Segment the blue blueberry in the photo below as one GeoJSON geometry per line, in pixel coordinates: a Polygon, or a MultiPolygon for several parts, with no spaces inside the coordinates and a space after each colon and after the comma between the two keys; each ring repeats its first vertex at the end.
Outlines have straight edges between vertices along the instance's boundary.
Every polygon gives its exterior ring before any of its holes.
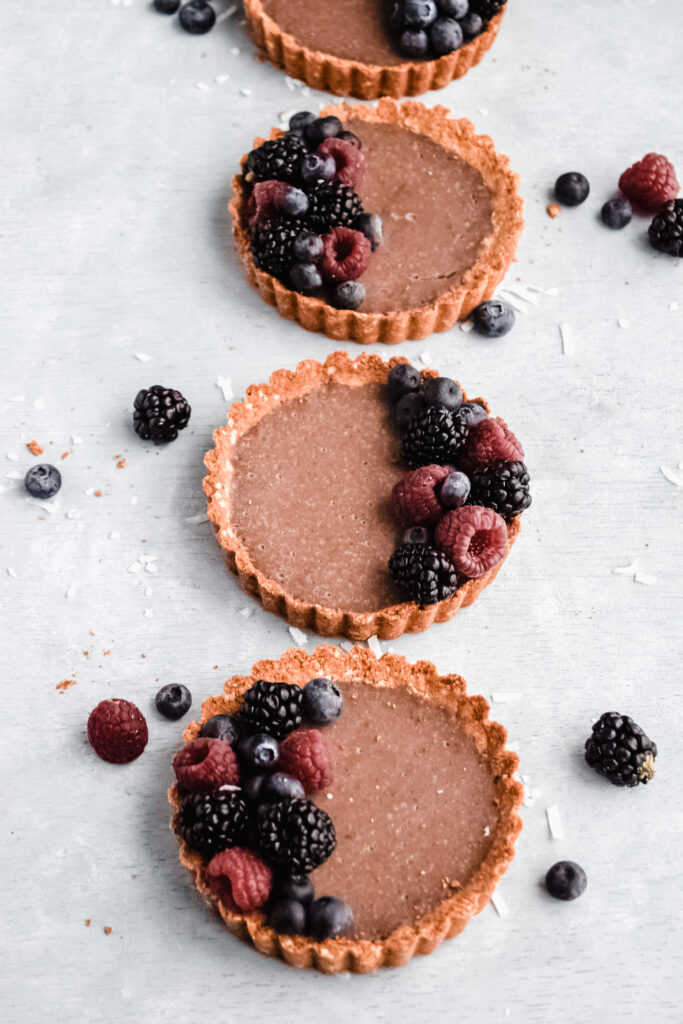
{"type": "Polygon", "coordinates": [[[392,368],[387,377],[387,383],[390,396],[394,399],[398,399],[409,393],[414,393],[419,391],[421,384],[421,376],[419,371],[409,363],[399,363],[392,368]]]}
{"type": "Polygon", "coordinates": [[[278,200],[277,205],[278,209],[283,215],[294,218],[298,218],[303,216],[307,213],[309,206],[309,200],[307,194],[301,189],[291,186],[287,190],[278,200]]]}
{"type": "Polygon", "coordinates": [[[278,934],[289,935],[302,935],[306,929],[306,908],[299,902],[292,899],[280,899],[273,904],[268,915],[268,923],[278,934]]]}
{"type": "Polygon", "coordinates": [[[452,509],[460,507],[466,503],[470,493],[471,487],[469,478],[463,473],[459,471],[455,471],[443,480],[439,493],[439,500],[442,506],[447,509],[452,509]]]}
{"type": "Polygon", "coordinates": [[[413,526],[406,529],[401,536],[400,544],[429,544],[431,540],[429,532],[427,528],[422,526],[413,526]]]}
{"type": "Polygon", "coordinates": [[[332,180],[336,173],[336,165],[335,161],[331,155],[327,154],[310,153],[302,160],[300,172],[302,180],[307,184],[313,184],[318,181],[323,180],[332,180]]]}
{"type": "Polygon", "coordinates": [[[469,0],[438,0],[438,4],[440,12],[443,16],[460,20],[468,14],[469,10],[469,0]]]}
{"type": "Polygon", "coordinates": [[[344,902],[338,898],[326,896],[313,901],[308,908],[307,917],[307,934],[319,941],[338,936],[349,929],[353,920],[353,914],[351,908],[344,902]]]}
{"type": "Polygon", "coordinates": [[[494,299],[483,302],[473,310],[472,317],[475,329],[480,334],[490,338],[496,338],[507,334],[515,324],[515,313],[509,303],[498,299],[494,299]]]}
{"type": "Polygon", "coordinates": [[[317,119],[315,114],[308,111],[300,111],[292,115],[289,120],[289,128],[291,132],[302,135],[310,124],[317,119]]]}
{"type": "Polygon", "coordinates": [[[471,40],[482,33],[484,26],[483,20],[479,14],[471,12],[458,19],[465,40],[471,40]]]}
{"type": "Polygon", "coordinates": [[[296,260],[301,263],[310,263],[315,261],[322,255],[324,246],[322,237],[314,232],[309,230],[303,230],[297,237],[294,243],[294,255],[296,260]]]}
{"type": "Polygon", "coordinates": [[[423,386],[423,394],[426,406],[445,408],[452,412],[457,411],[463,402],[463,392],[459,385],[451,379],[443,377],[425,379],[423,386]]]}
{"type": "Polygon", "coordinates": [[[362,149],[362,142],[358,135],[349,130],[342,130],[337,137],[339,140],[349,142],[358,149],[362,149]]]}
{"type": "Polygon", "coordinates": [[[322,287],[322,278],[316,266],[311,263],[295,263],[290,270],[290,281],[295,291],[302,293],[310,293],[322,287]]]}
{"type": "Polygon", "coordinates": [[[616,230],[622,229],[632,221],[633,211],[631,204],[626,198],[615,198],[606,202],[601,209],[601,218],[604,224],[610,228],[616,230]]]}
{"type": "Polygon", "coordinates": [[[460,48],[463,42],[463,32],[458,22],[452,18],[438,18],[431,26],[429,30],[429,37],[432,47],[436,54],[440,56],[448,54],[460,48]]]}
{"type": "Polygon", "coordinates": [[[267,802],[278,802],[283,800],[304,799],[306,794],[303,786],[299,780],[290,775],[283,772],[277,772],[266,776],[260,790],[260,800],[267,802]]]}
{"type": "Polygon", "coordinates": [[[268,774],[256,774],[242,781],[241,786],[241,792],[244,798],[252,803],[257,804],[263,803],[262,792],[265,783],[268,778],[268,774]]]}
{"type": "Polygon", "coordinates": [[[179,20],[182,27],[188,32],[192,34],[203,34],[207,32],[214,26],[216,19],[216,15],[214,10],[206,0],[191,0],[181,8],[179,15],[179,20]]]}
{"type": "Polygon", "coordinates": [[[336,307],[342,309],[354,310],[360,307],[366,296],[366,290],[363,284],[359,281],[345,281],[336,285],[333,292],[333,302],[336,307]]]}
{"type": "Polygon", "coordinates": [[[154,6],[157,11],[164,14],[175,14],[180,6],[180,0],[154,0],[154,6]]]}
{"type": "Polygon", "coordinates": [[[468,426],[472,426],[486,418],[488,415],[485,408],[480,404],[476,402],[467,402],[462,404],[457,413],[457,419],[468,426]]]}
{"type": "Polygon", "coordinates": [[[312,146],[318,146],[327,138],[337,137],[343,129],[341,121],[335,115],[332,115],[321,118],[317,118],[307,125],[305,133],[307,142],[312,146]]]}
{"type": "Polygon", "coordinates": [[[587,886],[587,877],[583,868],[575,862],[569,861],[560,861],[553,865],[546,874],[545,882],[547,890],[552,897],[559,900],[568,901],[578,898],[585,890],[587,886]]]}
{"type": "Polygon", "coordinates": [[[337,719],[341,715],[343,707],[343,697],[337,685],[327,678],[318,677],[311,680],[304,686],[303,693],[302,710],[305,718],[317,725],[326,725],[337,719]]]}
{"type": "Polygon", "coordinates": [[[418,59],[423,57],[429,52],[429,38],[426,32],[422,30],[415,30],[407,29],[400,34],[398,45],[400,52],[405,56],[412,59],[418,59]]]}
{"type": "Polygon", "coordinates": [[[370,240],[373,253],[383,242],[383,227],[381,218],[378,215],[370,213],[364,213],[359,216],[354,225],[355,229],[363,233],[370,240]]]}
{"type": "Polygon", "coordinates": [[[308,875],[300,875],[298,876],[289,876],[281,878],[276,884],[276,892],[279,899],[293,899],[307,907],[313,901],[315,893],[314,886],[308,875]]]}
{"type": "Polygon", "coordinates": [[[168,684],[161,687],[154,698],[157,710],[168,719],[176,720],[182,717],[189,709],[192,703],[192,695],[188,688],[181,684],[168,684]]]}
{"type": "Polygon", "coordinates": [[[558,202],[565,206],[574,207],[583,203],[588,196],[590,191],[590,186],[586,177],[579,172],[568,172],[559,176],[556,180],[554,190],[555,196],[558,202]]]}
{"type": "Polygon", "coordinates": [[[49,464],[38,464],[29,469],[24,478],[24,485],[27,492],[35,498],[46,499],[53,497],[61,489],[61,474],[57,468],[49,464]]]}
{"type": "Polygon", "coordinates": [[[395,419],[396,425],[399,431],[405,431],[414,417],[425,408],[425,403],[424,398],[420,392],[413,392],[402,396],[397,403],[395,411],[395,419]]]}
{"type": "Polygon", "coordinates": [[[403,7],[403,21],[406,26],[415,29],[424,29],[429,27],[437,19],[439,12],[435,0],[405,0],[403,7]]]}
{"type": "Polygon", "coordinates": [[[200,728],[199,735],[204,737],[222,739],[232,744],[238,741],[240,733],[235,716],[228,714],[219,714],[207,719],[200,728]]]}
{"type": "Polygon", "coordinates": [[[256,772],[261,772],[271,770],[277,765],[279,758],[279,747],[277,741],[269,735],[261,733],[250,736],[242,740],[238,746],[238,752],[241,759],[247,768],[256,772]]]}

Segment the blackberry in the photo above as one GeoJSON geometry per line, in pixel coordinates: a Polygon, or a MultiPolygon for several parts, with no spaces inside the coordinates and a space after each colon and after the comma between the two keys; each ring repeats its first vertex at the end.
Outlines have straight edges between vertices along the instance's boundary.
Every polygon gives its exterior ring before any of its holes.
{"type": "Polygon", "coordinates": [[[309,206],[307,221],[311,228],[320,233],[325,233],[334,227],[352,227],[360,215],[364,212],[360,198],[351,188],[334,181],[319,181],[309,190],[309,206]]]}
{"type": "Polygon", "coordinates": [[[187,426],[191,413],[191,406],[178,390],[156,385],[149,389],[141,389],[135,398],[133,419],[135,432],[143,439],[158,442],[170,442],[176,439],[179,431],[187,426]]]}
{"type": "Polygon", "coordinates": [[[252,733],[266,733],[279,740],[298,727],[303,720],[302,709],[303,694],[300,688],[294,684],[274,683],[259,680],[245,693],[240,712],[240,719],[252,733]]]}
{"type": "Polygon", "coordinates": [[[281,802],[262,808],[256,824],[256,838],[261,853],[266,860],[294,874],[306,874],[318,867],[330,856],[336,847],[336,835],[332,821],[326,812],[307,799],[295,799],[281,802]]]}
{"type": "Polygon", "coordinates": [[[471,473],[471,503],[485,506],[494,510],[507,519],[517,516],[531,505],[531,497],[529,491],[529,474],[524,463],[520,461],[499,461],[471,473]]]}
{"type": "Polygon", "coordinates": [[[585,742],[585,757],[589,765],[615,785],[633,787],[640,783],[647,784],[654,776],[654,762],[657,755],[657,746],[630,717],[614,712],[610,712],[602,715],[593,726],[591,735],[585,742]]]}
{"type": "Polygon", "coordinates": [[[496,15],[506,4],[508,0],[470,0],[469,9],[470,13],[478,14],[484,21],[488,21],[496,15]]]}
{"type": "Polygon", "coordinates": [[[229,847],[238,846],[247,840],[249,831],[249,823],[246,803],[238,793],[227,790],[219,790],[211,794],[192,793],[183,800],[175,826],[176,832],[191,848],[211,856],[229,847]]]}
{"type": "Polygon", "coordinates": [[[279,138],[267,141],[249,153],[245,168],[245,180],[252,184],[259,181],[278,180],[293,183],[300,181],[301,164],[308,153],[308,147],[298,135],[285,135],[279,138]]]}
{"type": "Polygon", "coordinates": [[[284,221],[265,225],[256,228],[252,236],[252,252],[256,266],[263,270],[276,276],[284,275],[290,269],[295,261],[294,248],[295,242],[303,227],[302,222],[298,220],[284,221]]]}
{"type": "Polygon", "coordinates": [[[455,417],[447,409],[435,407],[427,407],[415,415],[410,422],[402,442],[401,449],[402,457],[413,467],[435,464],[444,465],[453,464],[469,433],[469,425],[455,417]]]}
{"type": "Polygon", "coordinates": [[[433,604],[445,599],[457,590],[457,575],[455,567],[443,554],[427,544],[417,544],[402,544],[394,552],[389,561],[389,570],[394,582],[407,591],[411,598],[423,606],[433,604]]]}
{"type": "Polygon", "coordinates": [[[671,199],[664,204],[658,213],[653,219],[648,230],[648,235],[651,246],[655,249],[673,256],[683,257],[683,199],[671,199]]]}

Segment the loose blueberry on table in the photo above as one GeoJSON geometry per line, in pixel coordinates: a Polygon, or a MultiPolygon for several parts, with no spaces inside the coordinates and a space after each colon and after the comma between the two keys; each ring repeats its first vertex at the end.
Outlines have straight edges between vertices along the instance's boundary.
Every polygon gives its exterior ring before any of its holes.
{"type": "Polygon", "coordinates": [[[508,0],[396,0],[391,6],[389,17],[390,27],[395,39],[398,52],[412,60],[439,58],[456,51],[486,30],[491,19],[503,9],[508,0]]]}
{"type": "Polygon", "coordinates": [[[49,464],[40,464],[30,468],[25,475],[24,482],[25,489],[32,497],[43,500],[51,498],[60,490],[62,481],[61,474],[57,468],[49,464]]]}

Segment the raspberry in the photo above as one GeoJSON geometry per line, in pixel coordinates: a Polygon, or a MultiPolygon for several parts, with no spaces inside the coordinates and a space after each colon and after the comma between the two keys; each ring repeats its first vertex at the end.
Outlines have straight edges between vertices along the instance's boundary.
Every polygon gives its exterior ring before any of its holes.
{"type": "Polygon", "coordinates": [[[344,185],[354,188],[359,184],[362,178],[365,164],[365,157],[361,150],[351,142],[336,138],[327,138],[318,148],[318,154],[332,157],[336,166],[335,179],[344,185]]]}
{"type": "Polygon", "coordinates": [[[227,784],[234,785],[239,782],[239,774],[237,758],[230,744],[222,740],[203,737],[199,737],[186,744],[173,758],[173,768],[179,783],[189,792],[210,793],[227,784]]]}
{"type": "Polygon", "coordinates": [[[119,764],[128,763],[140,756],[148,741],[148,730],[145,718],[135,704],[123,699],[108,699],[99,703],[90,714],[87,726],[88,740],[99,757],[106,761],[119,764]]]}
{"type": "Polygon", "coordinates": [[[392,493],[392,511],[399,521],[406,524],[434,525],[442,518],[444,511],[438,496],[439,486],[453,471],[451,466],[430,465],[414,469],[395,484],[392,493]]]}
{"type": "Polygon", "coordinates": [[[656,213],[665,202],[676,197],[680,188],[676,175],[675,169],[669,160],[661,154],[650,153],[623,172],[619,179],[619,187],[623,194],[635,205],[647,212],[656,213]]]}
{"type": "Polygon", "coordinates": [[[236,847],[219,853],[211,859],[206,868],[206,875],[209,886],[226,908],[247,913],[255,911],[267,902],[272,888],[272,871],[260,858],[247,849],[236,847]]]}
{"type": "Polygon", "coordinates": [[[324,277],[332,281],[345,281],[358,279],[367,269],[370,263],[372,254],[372,247],[368,238],[360,232],[349,228],[341,227],[336,227],[322,238],[324,247],[321,263],[321,270],[324,277]]]}
{"type": "Polygon", "coordinates": [[[458,571],[469,578],[479,578],[501,561],[507,549],[507,528],[504,519],[493,510],[480,506],[464,506],[446,514],[437,527],[435,533],[436,544],[447,556],[458,571]]]}
{"type": "Polygon", "coordinates": [[[331,753],[327,740],[318,729],[302,729],[290,734],[280,746],[280,769],[299,780],[307,793],[313,792],[327,788],[332,785],[334,776],[331,753]]]}
{"type": "Polygon", "coordinates": [[[281,207],[284,200],[291,191],[291,186],[282,181],[270,180],[263,182],[259,182],[254,185],[247,207],[247,212],[249,228],[253,229],[255,225],[268,224],[282,217],[281,207]]]}
{"type": "Polygon", "coordinates": [[[512,432],[502,420],[487,418],[471,427],[466,443],[462,462],[464,467],[475,468],[485,466],[498,461],[521,461],[524,457],[524,452],[520,443],[512,432]]]}

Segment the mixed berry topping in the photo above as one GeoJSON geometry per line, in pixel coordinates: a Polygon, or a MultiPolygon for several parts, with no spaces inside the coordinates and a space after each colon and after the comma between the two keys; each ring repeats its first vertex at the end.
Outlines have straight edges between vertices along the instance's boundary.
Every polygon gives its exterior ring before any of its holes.
{"type": "Polygon", "coordinates": [[[256,911],[267,902],[271,892],[273,875],[270,867],[259,857],[249,849],[236,847],[224,850],[213,857],[206,867],[206,878],[211,889],[223,905],[229,909],[249,913],[256,911]]]}
{"type": "Polygon", "coordinates": [[[199,737],[186,745],[173,759],[173,768],[178,782],[187,792],[210,793],[225,785],[235,785],[239,782],[240,774],[237,757],[231,745],[225,741],[211,738],[199,737]]]}
{"type": "Polygon", "coordinates": [[[280,768],[300,782],[307,794],[331,787],[334,778],[331,753],[325,736],[317,729],[301,729],[290,734],[280,746],[280,768]]]}
{"type": "Polygon", "coordinates": [[[224,740],[229,743],[233,744],[237,742],[240,736],[239,726],[235,716],[228,714],[218,714],[206,720],[202,725],[199,732],[199,736],[224,740]]]}
{"type": "Polygon", "coordinates": [[[276,739],[281,739],[301,724],[303,719],[301,707],[303,699],[301,688],[293,684],[273,683],[259,680],[246,692],[240,711],[240,720],[250,732],[267,733],[276,739]]]}
{"type": "Polygon", "coordinates": [[[471,493],[473,503],[485,506],[495,511],[505,518],[509,519],[520,514],[528,508],[531,503],[531,497],[529,491],[530,478],[524,462],[518,461],[508,462],[500,461],[474,471],[471,476],[471,493]]]}
{"type": "Polygon", "coordinates": [[[179,431],[184,429],[188,425],[191,413],[191,407],[180,391],[157,385],[147,389],[141,389],[135,398],[133,419],[135,431],[141,439],[157,442],[170,442],[176,439],[179,431]]]}
{"type": "Polygon", "coordinates": [[[421,607],[437,603],[451,596],[457,589],[458,581],[455,567],[442,552],[426,543],[406,543],[398,546],[391,556],[389,563],[389,571],[394,582],[405,590],[412,600],[418,603],[421,607]]]}
{"type": "Polygon", "coordinates": [[[57,468],[49,464],[40,464],[32,467],[27,471],[24,480],[24,486],[29,495],[37,499],[46,500],[57,494],[61,487],[62,481],[61,474],[57,468]]]}
{"type": "Polygon", "coordinates": [[[396,0],[391,6],[389,18],[398,51],[404,56],[412,60],[437,58],[458,50],[464,43],[469,42],[488,28],[488,22],[504,7],[507,0],[396,0]]]}
{"type": "Polygon", "coordinates": [[[181,805],[176,824],[176,833],[192,848],[211,856],[227,848],[241,845],[247,840],[249,832],[249,822],[246,802],[238,792],[227,790],[219,790],[209,794],[191,793],[186,796],[181,805]]]}
{"type": "Polygon", "coordinates": [[[591,735],[585,742],[585,755],[587,763],[616,786],[634,787],[641,783],[646,784],[654,778],[654,763],[657,756],[657,746],[630,717],[614,712],[607,712],[593,726],[591,735]]]}
{"type": "Polygon", "coordinates": [[[553,898],[565,901],[570,901],[576,899],[585,891],[587,884],[587,878],[584,869],[574,861],[560,861],[553,865],[548,871],[545,877],[545,883],[547,891],[553,898]]]}
{"type": "Polygon", "coordinates": [[[88,740],[99,757],[111,763],[122,764],[131,762],[141,755],[148,743],[148,728],[144,716],[137,706],[127,700],[119,699],[108,699],[99,703],[90,714],[87,725],[88,740]]]}
{"type": "Polygon", "coordinates": [[[458,572],[468,578],[479,578],[501,561],[507,551],[507,527],[502,517],[492,509],[473,505],[469,505],[448,512],[437,525],[435,532],[435,540],[438,547],[449,559],[458,572]]]}

